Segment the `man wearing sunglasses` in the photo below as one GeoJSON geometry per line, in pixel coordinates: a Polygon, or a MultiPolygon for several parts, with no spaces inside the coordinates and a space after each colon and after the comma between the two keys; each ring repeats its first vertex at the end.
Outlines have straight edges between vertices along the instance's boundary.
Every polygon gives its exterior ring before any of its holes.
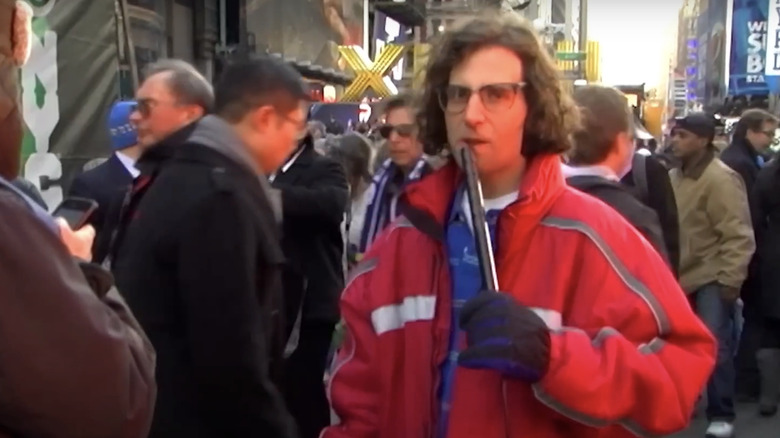
{"type": "Polygon", "coordinates": [[[164,59],[150,65],[146,70],[146,78],[136,92],[136,109],[131,116],[131,122],[137,127],[138,142],[143,148],[147,149],[183,127],[193,122],[211,111],[214,104],[214,93],[211,85],[206,78],[191,65],[184,61],[173,59],[164,59]]]}
{"type": "Polygon", "coordinates": [[[341,297],[341,313],[346,327],[345,340],[334,362],[328,390],[336,422],[322,433],[322,438],[340,438],[421,436],[447,438],[593,437],[664,436],[684,428],[714,363],[715,341],[690,308],[685,297],[662,257],[623,217],[602,202],[566,185],[559,155],[567,150],[578,124],[576,109],[559,82],[559,72],[529,23],[512,14],[474,18],[442,34],[427,63],[419,124],[422,142],[434,153],[448,147],[456,157],[465,147],[473,155],[485,199],[487,223],[474,224],[461,169],[452,162],[407,188],[403,196],[405,214],[388,226],[352,272],[352,278],[341,297]],[[486,227],[495,251],[498,291],[486,289],[472,228],[486,227]]]}
{"type": "Polygon", "coordinates": [[[278,222],[267,176],[278,169],[291,154],[306,125],[306,111],[309,95],[301,77],[289,64],[269,57],[230,65],[215,86],[215,112],[171,134],[144,153],[137,165],[141,173],[134,185],[117,234],[113,260],[114,275],[158,353],[157,377],[160,390],[150,438],[267,436],[284,438],[293,436],[294,425],[278,389],[285,340],[282,311],[281,269],[285,259],[279,244],[278,222]]]}
{"type": "Polygon", "coordinates": [[[360,240],[357,244],[357,252],[362,254],[383,230],[398,214],[398,198],[404,187],[410,182],[418,180],[429,173],[431,169],[425,158],[422,145],[418,139],[418,132],[415,121],[412,101],[409,96],[401,95],[389,98],[383,103],[385,123],[377,129],[385,143],[377,159],[382,159],[380,167],[376,171],[372,185],[364,194],[367,207],[364,216],[364,222],[360,240]]]}

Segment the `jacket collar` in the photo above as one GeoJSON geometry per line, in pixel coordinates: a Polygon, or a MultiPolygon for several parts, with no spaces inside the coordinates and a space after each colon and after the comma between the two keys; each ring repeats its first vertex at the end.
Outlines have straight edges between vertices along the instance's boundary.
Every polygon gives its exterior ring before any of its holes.
{"type": "Polygon", "coordinates": [[[145,150],[136,163],[136,168],[143,174],[153,173],[157,168],[174,157],[179,146],[187,141],[196,127],[197,122],[193,122],[177,131],[145,150]]]}
{"type": "MultiPolygon", "coordinates": [[[[404,199],[407,208],[403,212],[412,223],[422,231],[436,238],[443,236],[443,230],[456,189],[464,178],[463,174],[455,163],[452,161],[445,166],[419,181],[408,186],[405,192],[404,199]],[[424,223],[423,216],[427,216],[440,229],[435,231],[432,223],[424,223]]],[[[512,220],[506,222],[512,223],[519,220],[527,224],[536,224],[548,213],[557,198],[565,191],[566,185],[561,168],[561,158],[557,155],[541,155],[531,160],[521,181],[518,201],[507,207],[502,215],[508,215],[512,220]]]]}
{"type": "Polygon", "coordinates": [[[715,156],[714,148],[710,146],[707,150],[705,154],[696,162],[686,167],[681,167],[680,170],[683,176],[684,177],[693,179],[698,180],[702,175],[711,162],[714,160],[715,156]]]}
{"type": "Polygon", "coordinates": [[[752,160],[754,163],[759,155],[758,151],[754,148],[752,144],[746,139],[735,140],[731,143],[734,147],[746,153],[752,160]]]}
{"type": "Polygon", "coordinates": [[[607,166],[599,165],[570,166],[562,163],[562,171],[565,178],[580,176],[596,176],[613,181],[619,181],[620,179],[616,173],[607,166]]]}
{"type": "Polygon", "coordinates": [[[316,152],[314,148],[313,140],[310,140],[308,136],[304,141],[302,141],[276,173],[281,174],[285,173],[294,166],[300,167],[303,166],[308,166],[313,162],[316,152]]]}

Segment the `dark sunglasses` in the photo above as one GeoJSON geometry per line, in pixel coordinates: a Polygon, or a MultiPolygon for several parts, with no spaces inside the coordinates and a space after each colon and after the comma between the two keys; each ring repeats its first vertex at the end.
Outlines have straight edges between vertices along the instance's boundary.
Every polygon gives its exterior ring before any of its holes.
{"type": "Polygon", "coordinates": [[[178,106],[182,105],[175,102],[171,102],[159,101],[155,99],[149,98],[142,98],[140,99],[136,99],[136,104],[134,110],[138,112],[141,116],[145,118],[149,117],[155,107],[162,105],[178,106]]]}
{"type": "Polygon", "coordinates": [[[453,114],[459,114],[465,110],[473,93],[477,93],[482,103],[487,110],[491,112],[498,112],[506,110],[510,108],[514,105],[516,98],[519,93],[525,86],[526,82],[518,82],[514,83],[501,83],[487,84],[475,89],[459,85],[448,85],[438,90],[438,98],[441,108],[446,112],[453,114]]]}
{"type": "Polygon", "coordinates": [[[394,125],[386,124],[379,127],[378,130],[382,138],[388,139],[391,135],[394,130],[400,137],[409,138],[414,132],[415,128],[415,124],[404,124],[394,125]]]}
{"type": "Polygon", "coordinates": [[[151,113],[154,106],[156,106],[156,102],[152,99],[137,99],[135,104],[134,111],[136,111],[144,118],[148,117],[151,113]]]}

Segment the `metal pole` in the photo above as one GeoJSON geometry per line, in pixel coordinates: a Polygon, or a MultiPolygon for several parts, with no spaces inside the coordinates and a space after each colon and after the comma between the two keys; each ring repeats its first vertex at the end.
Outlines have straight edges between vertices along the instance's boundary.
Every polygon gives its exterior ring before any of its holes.
{"type": "Polygon", "coordinates": [[[573,2],[576,0],[565,0],[565,7],[564,12],[565,18],[564,23],[565,41],[573,41],[573,2]]]}
{"type": "Polygon", "coordinates": [[[588,33],[588,0],[580,0],[579,21],[579,51],[583,52],[587,51],[588,33]]]}
{"type": "Polygon", "coordinates": [[[127,0],[118,0],[124,36],[124,42],[127,46],[128,52],[128,60],[130,65],[131,81],[133,89],[133,94],[138,89],[140,85],[137,62],[133,40],[131,35],[127,0]]]}
{"type": "Polygon", "coordinates": [[[219,0],[219,19],[220,27],[219,25],[220,39],[220,43],[223,47],[227,47],[227,34],[226,1],[228,0],[219,0]]]}

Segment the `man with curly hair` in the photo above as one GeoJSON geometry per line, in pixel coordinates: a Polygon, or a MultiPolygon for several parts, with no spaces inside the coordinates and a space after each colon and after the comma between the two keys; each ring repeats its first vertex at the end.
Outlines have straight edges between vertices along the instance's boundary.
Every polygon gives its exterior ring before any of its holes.
{"type": "Polygon", "coordinates": [[[600,201],[565,185],[560,156],[568,147],[579,120],[574,105],[562,89],[555,66],[529,24],[509,14],[477,18],[447,31],[432,51],[424,82],[423,106],[418,119],[423,144],[439,149],[467,147],[473,155],[483,190],[497,267],[499,292],[484,291],[472,231],[472,220],[460,168],[453,162],[406,189],[404,214],[381,234],[355,269],[340,302],[347,336],[335,360],[328,391],[336,422],[324,431],[322,438],[391,437],[503,438],[510,437],[627,437],[633,435],[665,435],[685,428],[714,363],[715,341],[691,310],[671,271],[650,244],[618,214],[600,201]]]}

